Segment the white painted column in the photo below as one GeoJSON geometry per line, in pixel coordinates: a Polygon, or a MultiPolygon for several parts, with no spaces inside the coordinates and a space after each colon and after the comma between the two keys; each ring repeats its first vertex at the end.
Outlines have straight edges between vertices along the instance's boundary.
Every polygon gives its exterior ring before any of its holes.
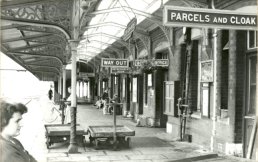
{"type": "Polygon", "coordinates": [[[213,65],[214,65],[213,68],[213,100],[212,98],[213,102],[212,119],[212,131],[211,142],[210,147],[211,151],[214,151],[214,143],[216,135],[216,129],[217,113],[217,101],[216,103],[217,95],[217,29],[214,29],[213,38],[213,58],[214,56],[213,65]]]}
{"type": "Polygon", "coordinates": [[[71,77],[71,107],[75,107],[77,106],[76,95],[76,89],[77,79],[76,68],[77,70],[76,64],[77,48],[79,41],[75,40],[70,40],[69,43],[70,43],[72,58],[71,56],[72,60],[72,64],[71,77]]]}
{"type": "Polygon", "coordinates": [[[62,92],[62,75],[60,73],[60,76],[58,78],[58,94],[60,94],[61,96],[62,92]]]}
{"type": "Polygon", "coordinates": [[[63,70],[62,68],[63,72],[62,71],[63,75],[63,86],[62,84],[63,88],[62,91],[63,89],[62,98],[66,98],[67,97],[66,94],[66,65],[63,65],[63,70]]]}
{"type": "Polygon", "coordinates": [[[87,84],[87,95],[89,99],[91,98],[90,91],[90,81],[88,81],[87,84]]]}

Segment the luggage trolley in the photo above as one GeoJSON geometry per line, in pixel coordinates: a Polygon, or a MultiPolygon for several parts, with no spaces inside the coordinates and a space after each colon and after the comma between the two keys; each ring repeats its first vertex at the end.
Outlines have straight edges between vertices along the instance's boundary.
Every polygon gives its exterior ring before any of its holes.
{"type": "Polygon", "coordinates": [[[113,149],[116,150],[118,145],[119,144],[123,144],[128,147],[130,146],[130,137],[127,136],[135,136],[135,131],[125,126],[121,125],[116,125],[116,107],[117,105],[121,105],[121,103],[112,103],[108,105],[114,106],[113,107],[113,125],[108,125],[90,126],[89,125],[87,133],[88,132],[90,136],[89,135],[90,144],[95,143],[96,148],[98,148],[99,144],[101,141],[105,141],[106,143],[110,143],[113,145],[113,149]]]}
{"type": "MultiPolygon", "coordinates": [[[[47,148],[49,149],[52,144],[55,143],[65,142],[70,140],[70,129],[71,125],[69,124],[48,124],[50,125],[45,125],[46,133],[46,135],[45,133],[47,139],[46,144],[47,148]]],[[[86,133],[83,128],[81,128],[79,124],[77,124],[76,129],[76,137],[75,139],[77,143],[82,143],[84,147],[86,143],[84,135],[87,135],[87,131],[86,133]]]]}

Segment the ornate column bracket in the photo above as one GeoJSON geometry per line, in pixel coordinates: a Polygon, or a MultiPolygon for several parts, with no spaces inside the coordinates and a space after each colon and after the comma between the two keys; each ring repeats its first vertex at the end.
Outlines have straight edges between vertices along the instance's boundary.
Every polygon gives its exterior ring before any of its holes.
{"type": "Polygon", "coordinates": [[[123,54],[123,50],[118,49],[110,46],[109,48],[115,52],[117,53],[118,58],[121,58],[121,54],[123,54]]]}
{"type": "Polygon", "coordinates": [[[133,34],[134,36],[142,41],[144,45],[146,50],[147,50],[148,56],[151,56],[151,39],[149,35],[147,36],[144,34],[134,32],[133,34]]]}
{"type": "Polygon", "coordinates": [[[126,47],[129,52],[130,50],[130,48],[129,43],[128,43],[124,41],[119,41],[119,43],[126,47]]]}
{"type": "Polygon", "coordinates": [[[128,43],[129,55],[130,57],[131,55],[133,60],[135,57],[135,51],[136,53],[135,49],[136,43],[128,43]]]}
{"type": "Polygon", "coordinates": [[[169,44],[169,54],[173,56],[174,56],[174,52],[173,39],[174,34],[173,33],[173,28],[164,26],[163,25],[159,25],[160,28],[163,32],[169,44]]]}
{"type": "Polygon", "coordinates": [[[68,43],[69,41],[69,46],[72,53],[73,55],[73,52],[77,52],[77,47],[79,43],[79,40],[69,40],[68,43]]]}

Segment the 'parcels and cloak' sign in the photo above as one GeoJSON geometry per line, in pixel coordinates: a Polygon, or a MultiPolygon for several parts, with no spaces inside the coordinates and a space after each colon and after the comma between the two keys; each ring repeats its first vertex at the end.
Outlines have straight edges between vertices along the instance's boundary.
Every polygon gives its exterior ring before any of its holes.
{"type": "Polygon", "coordinates": [[[190,8],[180,7],[170,6],[166,6],[164,7],[163,16],[163,24],[166,26],[176,26],[195,27],[220,28],[225,29],[248,30],[257,30],[257,15],[255,14],[249,14],[238,12],[231,11],[227,10],[221,10],[197,8],[190,8]]]}

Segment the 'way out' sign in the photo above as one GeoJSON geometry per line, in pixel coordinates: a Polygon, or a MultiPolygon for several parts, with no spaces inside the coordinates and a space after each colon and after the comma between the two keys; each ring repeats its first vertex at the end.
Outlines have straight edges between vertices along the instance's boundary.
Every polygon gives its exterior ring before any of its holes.
{"type": "Polygon", "coordinates": [[[129,60],[125,59],[118,59],[106,58],[102,58],[101,61],[101,66],[104,67],[117,67],[117,68],[121,67],[126,68],[124,67],[129,67],[129,60]]]}
{"type": "Polygon", "coordinates": [[[257,15],[255,14],[250,14],[225,10],[221,10],[197,8],[189,8],[181,7],[169,6],[165,6],[163,12],[163,24],[166,26],[177,26],[194,27],[201,28],[199,27],[214,28],[228,29],[245,30],[257,30],[257,15]]]}

